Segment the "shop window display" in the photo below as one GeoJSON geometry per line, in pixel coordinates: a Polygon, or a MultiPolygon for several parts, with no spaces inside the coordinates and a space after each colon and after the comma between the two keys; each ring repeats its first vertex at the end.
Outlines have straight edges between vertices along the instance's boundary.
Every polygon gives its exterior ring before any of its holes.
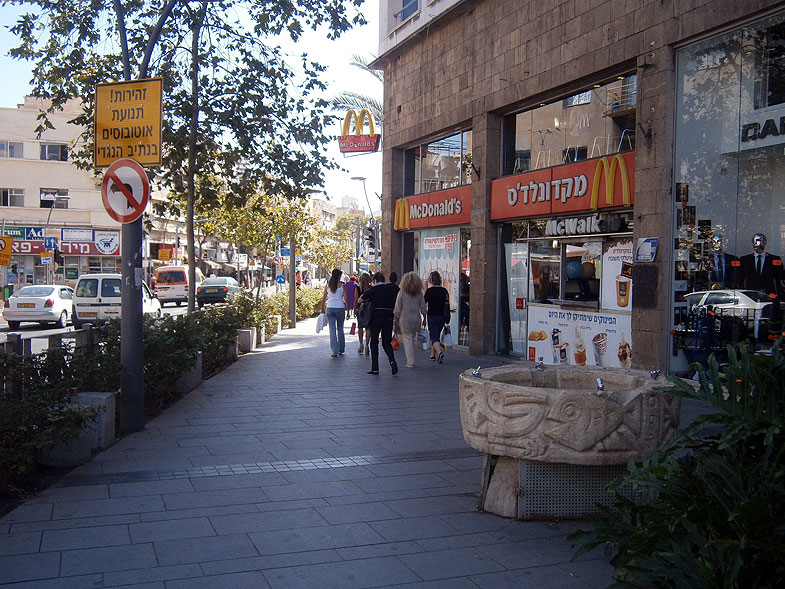
{"type": "Polygon", "coordinates": [[[686,371],[690,361],[704,361],[711,351],[721,355],[728,344],[742,344],[756,350],[766,350],[782,332],[781,303],[785,290],[782,256],[785,245],[785,133],[780,125],[785,115],[785,20],[781,14],[680,50],[677,56],[678,75],[675,146],[673,308],[674,345],[670,365],[672,371],[686,371]]]}

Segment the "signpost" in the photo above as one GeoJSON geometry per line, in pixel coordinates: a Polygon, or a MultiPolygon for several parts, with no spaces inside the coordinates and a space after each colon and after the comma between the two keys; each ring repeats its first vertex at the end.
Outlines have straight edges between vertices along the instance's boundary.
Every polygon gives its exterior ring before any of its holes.
{"type": "Polygon", "coordinates": [[[11,257],[13,242],[13,238],[6,236],[0,236],[0,266],[11,266],[11,257]]]}

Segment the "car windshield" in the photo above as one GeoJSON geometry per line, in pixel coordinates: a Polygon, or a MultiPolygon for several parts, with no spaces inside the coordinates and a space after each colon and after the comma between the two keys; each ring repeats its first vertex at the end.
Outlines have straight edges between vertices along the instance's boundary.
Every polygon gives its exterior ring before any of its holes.
{"type": "Polygon", "coordinates": [[[102,281],[101,292],[101,297],[121,297],[121,280],[114,278],[110,279],[106,278],[102,281]]]}
{"type": "Polygon", "coordinates": [[[98,292],[98,278],[91,278],[89,279],[81,279],[78,284],[76,291],[76,295],[80,297],[96,297],[98,292]]]}
{"type": "Polygon", "coordinates": [[[52,294],[55,288],[51,286],[25,286],[15,293],[17,296],[24,297],[46,297],[52,294]]]}
{"type": "Polygon", "coordinates": [[[766,294],[762,292],[758,291],[742,291],[742,293],[751,299],[755,302],[759,303],[766,302],[771,302],[772,299],[766,294]]]}

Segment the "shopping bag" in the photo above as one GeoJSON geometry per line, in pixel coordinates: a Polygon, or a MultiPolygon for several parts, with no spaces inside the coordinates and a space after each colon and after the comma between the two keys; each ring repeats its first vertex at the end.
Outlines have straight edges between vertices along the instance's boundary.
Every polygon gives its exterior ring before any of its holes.
{"type": "Polygon", "coordinates": [[[400,344],[396,336],[394,334],[390,341],[391,347],[394,351],[396,351],[400,350],[400,344]]]}
{"type": "Polygon", "coordinates": [[[420,337],[423,351],[429,351],[430,347],[430,338],[428,330],[426,328],[422,328],[420,332],[420,337]]]}
{"type": "Polygon", "coordinates": [[[441,337],[441,342],[443,347],[448,348],[453,346],[453,340],[450,329],[447,325],[443,331],[441,337]]]}
{"type": "Polygon", "coordinates": [[[322,329],[326,326],[327,322],[327,318],[325,313],[320,313],[317,319],[316,330],[317,333],[320,333],[322,329]]]}
{"type": "Polygon", "coordinates": [[[356,331],[356,326],[357,326],[356,322],[352,322],[352,324],[350,330],[350,335],[355,335],[356,331]]]}

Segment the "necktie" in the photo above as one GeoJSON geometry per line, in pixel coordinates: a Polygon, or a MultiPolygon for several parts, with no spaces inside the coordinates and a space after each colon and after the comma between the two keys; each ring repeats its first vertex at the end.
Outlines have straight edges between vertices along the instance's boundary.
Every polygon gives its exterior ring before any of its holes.
{"type": "Polygon", "coordinates": [[[759,253],[756,257],[756,271],[759,276],[761,275],[761,269],[762,263],[761,265],[762,260],[761,259],[762,257],[759,253]]]}
{"type": "Polygon", "coordinates": [[[724,282],[724,267],[723,263],[724,261],[721,255],[717,254],[716,259],[717,277],[719,282],[724,282]]]}

